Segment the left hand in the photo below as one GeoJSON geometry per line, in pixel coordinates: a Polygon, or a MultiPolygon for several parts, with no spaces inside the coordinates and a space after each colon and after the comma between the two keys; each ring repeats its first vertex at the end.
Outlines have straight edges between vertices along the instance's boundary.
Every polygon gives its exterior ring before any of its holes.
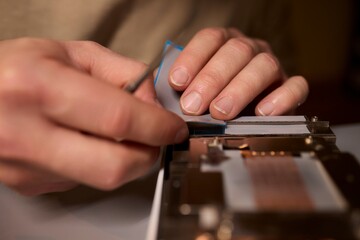
{"type": "Polygon", "coordinates": [[[123,90],[124,85],[138,77],[147,68],[145,64],[117,54],[93,42],[73,41],[58,41],[46,39],[21,38],[1,41],[0,42],[0,183],[5,185],[24,195],[32,196],[52,192],[66,191],[81,183],[101,190],[112,190],[146,173],[156,162],[161,146],[181,142],[188,136],[188,130],[184,121],[176,115],[158,106],[155,97],[153,79],[147,79],[133,95],[123,90]],[[123,139],[119,143],[113,139],[123,139]]]}
{"type": "Polygon", "coordinates": [[[213,117],[218,119],[227,120],[234,118],[257,96],[274,83],[280,81],[281,85],[269,94],[258,103],[255,109],[255,115],[279,115],[288,113],[304,102],[308,94],[308,85],[305,79],[300,76],[287,77],[277,59],[273,54],[268,44],[262,40],[249,38],[234,28],[227,29],[221,28],[207,28],[197,33],[184,49],[170,70],[169,83],[176,91],[184,91],[180,100],[181,108],[185,114],[194,115],[202,114],[208,109],[213,117]]]}

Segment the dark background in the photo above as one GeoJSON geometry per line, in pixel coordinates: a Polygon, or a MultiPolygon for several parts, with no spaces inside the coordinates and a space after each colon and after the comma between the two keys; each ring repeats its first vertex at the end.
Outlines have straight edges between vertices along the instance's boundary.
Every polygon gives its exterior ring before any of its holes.
{"type": "Polygon", "coordinates": [[[305,76],[309,82],[310,86],[310,94],[307,101],[300,107],[297,113],[306,115],[310,117],[316,115],[320,119],[330,121],[331,124],[343,124],[360,122],[360,20],[359,16],[360,10],[360,5],[358,0],[306,0],[298,1],[294,0],[291,4],[291,34],[294,45],[296,72],[305,76]]]}

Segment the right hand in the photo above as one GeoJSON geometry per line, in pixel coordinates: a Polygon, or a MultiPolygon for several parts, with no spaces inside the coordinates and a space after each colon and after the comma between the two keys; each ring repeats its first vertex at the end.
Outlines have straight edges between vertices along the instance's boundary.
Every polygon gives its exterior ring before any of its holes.
{"type": "Polygon", "coordinates": [[[156,160],[161,145],[181,142],[188,134],[186,125],[178,116],[163,109],[156,104],[156,99],[151,78],[146,82],[132,95],[120,89],[127,83],[135,79],[143,72],[146,66],[141,63],[118,55],[103,47],[91,42],[61,42],[49,40],[25,38],[0,42],[0,182],[25,195],[37,195],[43,193],[68,190],[80,183],[104,190],[113,189],[145,173],[156,160]],[[112,139],[123,139],[117,143],[112,139]]]}

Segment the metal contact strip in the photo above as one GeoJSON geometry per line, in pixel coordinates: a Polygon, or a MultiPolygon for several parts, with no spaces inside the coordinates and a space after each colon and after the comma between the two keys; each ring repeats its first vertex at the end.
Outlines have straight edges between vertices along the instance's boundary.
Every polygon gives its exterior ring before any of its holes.
{"type": "Polygon", "coordinates": [[[249,174],[244,164],[244,160],[241,155],[241,151],[225,150],[224,152],[228,159],[220,164],[218,165],[213,165],[205,163],[201,164],[201,172],[221,172],[223,177],[224,185],[224,189],[225,201],[228,208],[234,211],[256,211],[257,209],[254,201],[253,192],[251,181],[249,174]]]}
{"type": "Polygon", "coordinates": [[[326,172],[321,164],[306,153],[302,153],[300,157],[294,157],[294,160],[299,170],[308,193],[311,197],[317,211],[341,211],[345,209],[346,205],[345,201],[334,185],[326,172]]]}
{"type": "Polygon", "coordinates": [[[314,205],[310,195],[308,193],[298,168],[292,156],[252,156],[247,158],[245,164],[249,172],[249,173],[253,187],[255,201],[259,211],[287,211],[291,212],[304,211],[314,211],[314,205]]]}

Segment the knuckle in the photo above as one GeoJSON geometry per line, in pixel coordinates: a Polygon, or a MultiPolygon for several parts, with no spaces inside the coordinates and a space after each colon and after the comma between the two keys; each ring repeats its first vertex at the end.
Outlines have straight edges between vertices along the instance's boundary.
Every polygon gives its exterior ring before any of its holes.
{"type": "MultiPolygon", "coordinates": [[[[146,64],[142,62],[137,62],[139,67],[139,71],[143,72],[150,67],[149,66],[149,65],[146,64]]],[[[153,76],[149,75],[149,78],[153,79],[153,76]]]]}
{"type": "Polygon", "coordinates": [[[19,91],[17,90],[24,88],[28,86],[28,84],[26,84],[26,76],[23,70],[15,63],[11,61],[10,61],[5,64],[2,64],[0,71],[0,93],[15,93],[19,91]]]}
{"type": "Polygon", "coordinates": [[[300,76],[294,76],[293,79],[294,86],[290,88],[290,84],[284,84],[286,88],[286,90],[293,100],[299,102],[304,102],[307,97],[309,90],[309,88],[308,83],[304,77],[300,76]]]}
{"type": "Polygon", "coordinates": [[[27,37],[23,37],[15,40],[15,44],[17,48],[19,48],[32,49],[32,48],[37,46],[40,45],[40,46],[48,43],[50,40],[43,39],[37,38],[27,37]]]}
{"type": "Polygon", "coordinates": [[[104,115],[107,116],[103,122],[100,127],[100,132],[106,135],[105,136],[126,138],[129,132],[132,127],[132,121],[130,108],[122,108],[121,106],[117,106],[113,108],[109,108],[108,112],[109,113],[104,115]]]}
{"type": "Polygon", "coordinates": [[[125,178],[125,174],[126,174],[124,170],[117,170],[116,172],[114,171],[110,173],[107,174],[106,177],[103,178],[99,184],[98,187],[103,190],[108,191],[114,190],[119,187],[126,183],[125,178]]]}
{"type": "Polygon", "coordinates": [[[104,47],[100,44],[94,41],[87,40],[83,41],[74,42],[77,43],[81,46],[92,49],[103,49],[104,47]]]}
{"type": "Polygon", "coordinates": [[[105,190],[113,190],[136,178],[145,174],[154,164],[158,158],[159,150],[158,148],[151,148],[144,146],[141,153],[134,153],[133,151],[125,150],[119,151],[116,155],[116,159],[129,159],[129,161],[115,161],[115,164],[106,170],[106,173],[99,184],[98,188],[105,190]]]}
{"type": "Polygon", "coordinates": [[[271,51],[271,47],[269,43],[266,41],[261,39],[257,39],[257,41],[258,45],[259,45],[264,49],[267,51],[271,51]]]}
{"type": "Polygon", "coordinates": [[[270,67],[271,71],[274,73],[279,73],[280,71],[280,64],[276,57],[269,53],[263,52],[258,55],[262,62],[263,61],[265,65],[266,66],[270,67]]]}
{"type": "Polygon", "coordinates": [[[255,55],[255,51],[252,45],[248,42],[247,42],[240,38],[232,38],[228,40],[228,45],[234,50],[242,55],[244,55],[248,58],[250,58],[254,56],[255,55]]]}
{"type": "Polygon", "coordinates": [[[227,38],[227,35],[225,30],[221,28],[205,28],[198,33],[199,35],[209,39],[212,41],[213,41],[218,44],[221,44],[225,42],[227,38]]]}
{"type": "MultiPolygon", "coordinates": [[[[251,94],[249,93],[254,93],[254,89],[259,89],[259,84],[258,82],[253,80],[254,79],[243,79],[245,80],[241,81],[241,91],[244,93],[251,94]]],[[[256,79],[256,76],[254,76],[255,77],[256,79]]],[[[255,73],[253,74],[255,75],[255,73]]]]}
{"type": "Polygon", "coordinates": [[[298,95],[299,95],[297,91],[293,88],[288,85],[284,85],[284,95],[287,97],[285,98],[290,100],[289,103],[292,102],[290,103],[295,103],[299,100],[296,99],[298,99],[298,95]]]}
{"type": "Polygon", "coordinates": [[[296,76],[294,77],[296,81],[296,82],[299,86],[299,87],[303,92],[307,93],[309,90],[309,85],[306,79],[302,76],[296,76]]]}
{"type": "Polygon", "coordinates": [[[155,164],[159,157],[160,152],[160,148],[158,147],[151,147],[150,149],[149,147],[148,153],[145,158],[141,161],[142,166],[140,170],[139,175],[143,175],[144,174],[155,164]]]}
{"type": "MultiPolygon", "coordinates": [[[[128,176],[130,173],[131,169],[125,167],[121,160],[117,162],[119,163],[112,164],[111,168],[106,168],[108,169],[104,170],[105,174],[102,174],[103,178],[102,176],[98,181],[97,186],[98,187],[103,190],[107,190],[108,191],[113,190],[119,187],[127,182],[128,176]]],[[[122,152],[118,154],[118,159],[132,158],[133,157],[123,152],[122,152]]]]}
{"type": "Polygon", "coordinates": [[[201,87],[205,89],[219,89],[223,87],[225,80],[223,76],[217,71],[208,71],[210,70],[202,72],[198,75],[198,77],[201,82],[201,87]]]}
{"type": "Polygon", "coordinates": [[[15,56],[11,56],[6,62],[2,62],[0,68],[0,98],[3,100],[15,100],[20,101],[24,100],[24,97],[31,97],[37,99],[40,88],[41,89],[37,78],[32,76],[31,67],[28,63],[15,56]]]}
{"type": "Polygon", "coordinates": [[[14,40],[14,46],[17,51],[21,54],[24,52],[30,52],[36,56],[37,56],[37,53],[41,53],[47,55],[51,55],[51,54],[56,52],[56,54],[58,50],[61,46],[60,42],[53,40],[49,39],[37,38],[28,37],[25,37],[14,40]],[[44,52],[42,51],[46,51],[46,53],[44,52]]]}

